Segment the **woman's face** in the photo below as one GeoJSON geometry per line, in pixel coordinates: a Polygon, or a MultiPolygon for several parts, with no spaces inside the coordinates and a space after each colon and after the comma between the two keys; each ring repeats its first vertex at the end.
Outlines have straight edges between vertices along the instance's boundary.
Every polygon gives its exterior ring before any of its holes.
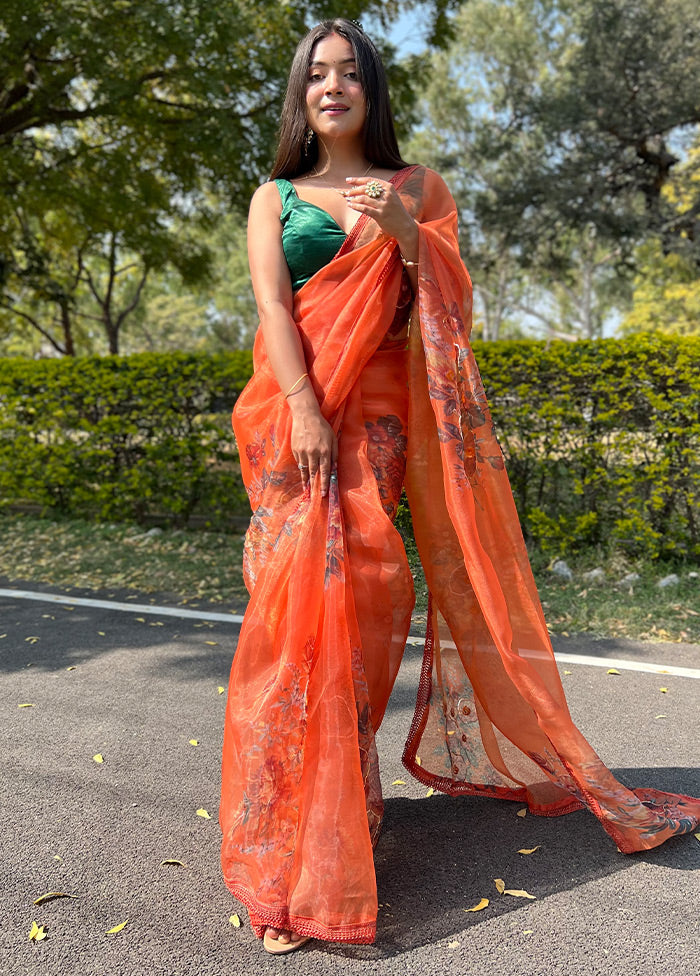
{"type": "Polygon", "coordinates": [[[309,68],[306,94],[307,122],[321,139],[356,138],[362,131],[366,116],[366,102],[358,76],[353,50],[349,41],[339,35],[333,34],[315,43],[309,68]]]}

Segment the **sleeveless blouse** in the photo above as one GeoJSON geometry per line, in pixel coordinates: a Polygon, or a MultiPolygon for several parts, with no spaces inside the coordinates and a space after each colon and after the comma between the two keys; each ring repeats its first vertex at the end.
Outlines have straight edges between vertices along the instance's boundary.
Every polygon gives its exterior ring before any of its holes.
{"type": "MultiPolygon", "coordinates": [[[[333,259],[347,239],[347,235],[329,213],[312,203],[302,200],[291,182],[285,179],[275,179],[275,183],[279,191],[282,204],[280,218],[282,225],[282,246],[291,277],[292,288],[294,293],[333,259]]],[[[408,323],[413,297],[409,278],[405,271],[402,276],[395,317],[379,350],[404,348],[408,337],[408,323]]]]}
{"type": "Polygon", "coordinates": [[[329,263],[344,243],[347,235],[332,217],[326,211],[312,203],[300,199],[292,183],[284,179],[275,179],[282,203],[280,219],[282,223],[282,246],[290,272],[293,291],[296,291],[323,267],[329,263]]]}

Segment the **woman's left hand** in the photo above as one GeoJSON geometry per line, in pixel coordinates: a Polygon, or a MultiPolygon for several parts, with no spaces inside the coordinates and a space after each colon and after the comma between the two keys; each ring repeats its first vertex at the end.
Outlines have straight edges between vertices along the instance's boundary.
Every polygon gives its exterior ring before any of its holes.
{"type": "Polygon", "coordinates": [[[343,194],[349,207],[358,212],[366,214],[376,221],[382,231],[397,240],[403,255],[412,259],[417,249],[418,233],[416,221],[412,218],[404,206],[393,184],[387,181],[368,176],[346,179],[347,189],[343,194]],[[367,193],[368,188],[377,190],[380,195],[372,196],[367,193]]]}

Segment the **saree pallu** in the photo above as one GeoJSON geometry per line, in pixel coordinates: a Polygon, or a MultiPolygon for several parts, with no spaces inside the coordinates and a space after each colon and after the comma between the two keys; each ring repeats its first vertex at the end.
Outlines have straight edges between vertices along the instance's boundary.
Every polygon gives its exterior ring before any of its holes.
{"type": "Polygon", "coordinates": [[[386,346],[402,296],[403,269],[395,240],[378,233],[375,223],[362,217],[337,256],[297,292],[294,309],[309,372],[323,414],[338,434],[339,458],[326,499],[315,486],[304,491],[290,446],[291,414],[269,366],[260,334],[256,340],[254,375],[235,406],[233,422],[253,514],[245,545],[244,568],[250,598],[231,672],[224,738],[220,816],[224,880],[232,893],[246,905],[258,937],[268,925],[332,941],[371,942],[376,934],[377,900],[373,855],[383,812],[374,735],[383,717],[405,646],[414,599],[411,576],[400,536],[392,523],[404,476],[418,548],[432,597],[415,715],[402,759],[413,776],[445,793],[486,795],[526,803],[533,814],[556,815],[587,806],[624,853],[650,848],[698,826],[700,800],[647,789],[629,790],[616,781],[571,721],[525,548],[501,453],[469,342],[471,285],[458,253],[455,205],[441,178],[429,170],[411,166],[393,180],[407,208],[419,221],[418,289],[408,351],[386,346]]]}

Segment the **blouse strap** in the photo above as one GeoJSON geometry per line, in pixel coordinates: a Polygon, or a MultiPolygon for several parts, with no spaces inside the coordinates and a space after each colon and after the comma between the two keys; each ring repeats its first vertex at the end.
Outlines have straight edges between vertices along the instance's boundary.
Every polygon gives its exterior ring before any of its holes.
{"type": "Polygon", "coordinates": [[[282,214],[294,204],[298,198],[295,188],[289,180],[279,178],[274,181],[278,189],[282,204],[282,214]]]}

